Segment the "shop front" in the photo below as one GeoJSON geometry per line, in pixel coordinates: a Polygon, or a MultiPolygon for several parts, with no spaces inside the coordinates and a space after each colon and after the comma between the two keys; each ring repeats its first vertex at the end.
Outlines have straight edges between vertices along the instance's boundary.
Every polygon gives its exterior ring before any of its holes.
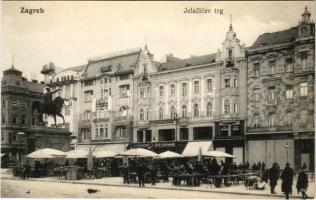
{"type": "Polygon", "coordinates": [[[151,150],[157,153],[161,153],[167,151],[171,151],[176,152],[181,154],[183,151],[187,143],[187,141],[176,141],[178,142],[172,141],[164,141],[162,142],[140,142],[132,143],[128,145],[127,149],[140,148],[144,148],[150,150],[151,150]]]}

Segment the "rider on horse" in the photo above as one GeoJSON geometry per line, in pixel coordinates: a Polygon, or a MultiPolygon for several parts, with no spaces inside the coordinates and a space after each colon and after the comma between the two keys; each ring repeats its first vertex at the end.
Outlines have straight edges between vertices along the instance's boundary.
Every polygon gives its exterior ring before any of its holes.
{"type": "Polygon", "coordinates": [[[46,88],[46,92],[43,97],[44,101],[44,107],[46,111],[51,111],[51,109],[54,109],[54,103],[52,97],[53,94],[61,90],[59,89],[58,89],[52,92],[51,93],[50,88],[46,88]]]}

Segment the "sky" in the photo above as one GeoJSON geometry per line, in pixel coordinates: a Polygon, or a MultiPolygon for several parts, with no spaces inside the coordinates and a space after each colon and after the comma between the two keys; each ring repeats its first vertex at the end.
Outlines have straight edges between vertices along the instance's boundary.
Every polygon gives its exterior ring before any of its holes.
{"type": "Polygon", "coordinates": [[[247,46],[251,46],[258,36],[266,32],[274,32],[297,26],[305,7],[312,13],[312,18],[315,22],[315,3],[311,1],[301,1],[275,2],[271,1],[261,2],[235,2],[231,1],[225,2],[192,2],[165,2],[123,2],[81,1],[77,2],[71,1],[67,2],[57,1],[53,2],[47,1],[18,2],[10,1],[3,1],[2,6],[1,65],[0,70],[8,69],[12,64],[12,59],[16,68],[22,71],[27,78],[34,77],[43,81],[40,71],[43,65],[53,62],[58,67],[66,68],[86,64],[88,59],[94,57],[117,51],[144,46],[147,40],[148,49],[154,54],[155,60],[163,62],[166,54],[170,53],[179,58],[215,53],[221,46],[229,27],[231,14],[233,28],[241,42],[247,46]],[[202,14],[192,14],[184,13],[185,8],[210,8],[212,13],[202,14]],[[22,7],[32,9],[43,8],[45,13],[33,14],[20,13],[22,7]],[[222,15],[214,12],[214,9],[223,9],[222,15]]]}

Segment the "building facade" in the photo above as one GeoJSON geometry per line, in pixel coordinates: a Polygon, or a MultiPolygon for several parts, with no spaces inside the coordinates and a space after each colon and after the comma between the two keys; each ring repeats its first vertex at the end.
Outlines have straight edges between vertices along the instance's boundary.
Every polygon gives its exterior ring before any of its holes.
{"type": "Polygon", "coordinates": [[[41,123],[39,119],[39,114],[37,110],[33,110],[33,102],[42,102],[44,83],[39,83],[34,80],[28,82],[26,78],[22,77],[22,72],[16,69],[12,66],[10,69],[3,71],[1,90],[1,99],[2,103],[1,112],[1,153],[19,160],[19,156],[23,156],[38,149],[49,147],[66,151],[69,149],[69,140],[70,132],[63,129],[49,128],[44,126],[45,124],[41,123]]]}
{"type": "Polygon", "coordinates": [[[288,162],[297,169],[305,163],[309,169],[314,169],[314,87],[315,55],[314,42],[315,28],[314,24],[310,19],[310,14],[306,7],[298,26],[282,31],[271,33],[267,33],[260,35],[252,46],[247,51],[248,72],[247,135],[246,134],[247,159],[251,163],[260,161],[264,161],[270,167],[274,162],[278,162],[282,166],[288,162]]]}
{"type": "MultiPolygon", "coordinates": [[[[56,118],[56,122],[58,127],[64,128],[68,130],[72,133],[71,148],[75,150],[78,138],[78,125],[80,117],[80,113],[81,91],[81,82],[82,74],[87,65],[84,65],[73,67],[57,71],[55,66],[52,63],[44,66],[41,72],[44,76],[44,80],[46,81],[46,86],[50,88],[52,92],[58,89],[60,89],[58,93],[53,94],[53,99],[58,96],[62,97],[65,101],[65,104],[62,110],[62,115],[64,116],[65,124],[63,124],[63,119],[59,117],[56,118]]],[[[47,123],[48,127],[56,127],[54,120],[52,117],[45,116],[45,120],[47,123]]]]}

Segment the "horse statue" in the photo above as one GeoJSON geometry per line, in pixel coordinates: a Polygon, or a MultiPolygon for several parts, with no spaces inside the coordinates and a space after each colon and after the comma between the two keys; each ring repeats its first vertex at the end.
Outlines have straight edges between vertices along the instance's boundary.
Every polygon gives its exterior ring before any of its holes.
{"type": "Polygon", "coordinates": [[[42,124],[43,122],[43,120],[41,116],[44,114],[46,114],[49,116],[53,116],[54,118],[55,126],[58,127],[56,121],[56,116],[58,116],[62,118],[63,120],[63,125],[65,125],[65,120],[63,115],[61,114],[62,108],[64,105],[64,99],[58,96],[54,100],[50,100],[52,99],[52,94],[58,91],[52,92],[48,91],[44,96],[44,102],[41,102],[37,101],[33,103],[32,108],[32,115],[36,109],[39,113],[39,120],[42,124]]]}

